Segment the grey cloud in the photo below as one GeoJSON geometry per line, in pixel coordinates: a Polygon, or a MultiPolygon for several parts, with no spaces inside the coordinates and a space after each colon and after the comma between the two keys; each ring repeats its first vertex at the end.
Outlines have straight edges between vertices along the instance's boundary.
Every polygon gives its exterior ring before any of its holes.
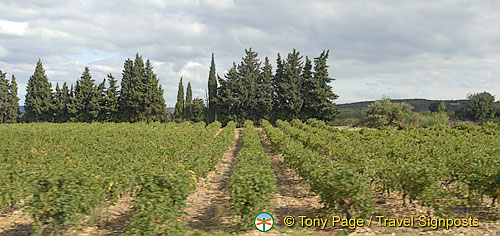
{"type": "Polygon", "coordinates": [[[500,33],[496,24],[500,19],[500,3],[496,1],[473,2],[469,1],[399,1],[391,0],[369,1],[338,1],[316,0],[312,1],[284,0],[275,1],[201,0],[94,1],[51,1],[4,0],[0,6],[0,70],[15,74],[20,84],[21,103],[24,101],[24,85],[33,71],[37,59],[41,57],[51,81],[74,83],[80,76],[84,66],[90,66],[93,78],[100,82],[109,72],[120,80],[123,62],[127,57],[134,58],[136,51],[155,62],[155,70],[164,88],[167,104],[174,105],[178,81],[181,76],[192,83],[194,95],[204,99],[211,53],[215,53],[218,73],[221,77],[234,60],[239,63],[245,48],[253,47],[262,59],[267,55],[274,64],[278,51],[284,56],[294,48],[311,58],[318,56],[322,50],[330,49],[330,74],[336,79],[331,85],[340,96],[339,103],[380,98],[383,94],[401,97],[448,98],[452,99],[463,98],[467,93],[485,90],[500,95],[498,79],[500,59],[496,54],[500,47],[500,33]],[[6,21],[19,25],[6,31],[3,27],[6,21]]]}

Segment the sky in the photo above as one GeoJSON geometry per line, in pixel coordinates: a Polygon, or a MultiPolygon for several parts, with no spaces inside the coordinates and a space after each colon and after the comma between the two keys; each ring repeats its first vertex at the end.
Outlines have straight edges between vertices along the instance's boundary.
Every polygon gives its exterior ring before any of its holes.
{"type": "Polygon", "coordinates": [[[18,80],[20,103],[24,103],[27,81],[33,73],[38,59],[42,61],[50,82],[74,84],[80,78],[85,66],[89,66],[92,77],[99,83],[110,73],[120,80],[124,61],[139,54],[153,62],[154,70],[164,89],[167,106],[175,106],[179,78],[183,77],[184,84],[191,82],[194,97],[205,98],[211,54],[215,54],[216,71],[222,77],[233,62],[239,63],[246,49],[251,48],[259,53],[259,58],[269,57],[275,69],[277,52],[284,57],[295,48],[305,57],[315,58],[324,50],[331,50],[328,61],[330,77],[336,79],[330,84],[339,98],[334,102],[343,103],[378,99],[385,96],[395,99],[412,98],[441,99],[464,99],[468,94],[486,91],[500,98],[500,2],[496,1],[422,0],[415,1],[383,0],[362,1],[304,0],[141,0],[79,0],[69,1],[47,0],[2,0],[0,7],[0,69],[10,78],[13,73],[18,80]]]}

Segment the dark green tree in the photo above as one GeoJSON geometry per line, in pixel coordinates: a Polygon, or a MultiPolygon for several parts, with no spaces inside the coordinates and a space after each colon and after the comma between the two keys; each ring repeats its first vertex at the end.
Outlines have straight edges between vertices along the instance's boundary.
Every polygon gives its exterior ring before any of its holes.
{"type": "Polygon", "coordinates": [[[177,103],[176,101],[174,116],[175,120],[180,121],[182,121],[184,113],[184,91],[182,81],[182,77],[181,77],[178,88],[177,103]]]}
{"type": "Polygon", "coordinates": [[[482,122],[484,122],[491,118],[493,118],[495,114],[494,105],[495,97],[486,91],[481,93],[476,93],[468,95],[467,98],[469,100],[467,103],[468,113],[472,120],[482,122]]]}
{"type": "Polygon", "coordinates": [[[191,120],[192,112],[192,105],[193,101],[192,94],[192,89],[189,81],[187,87],[186,92],[185,105],[184,116],[185,120],[191,120]]]}
{"type": "Polygon", "coordinates": [[[245,50],[245,57],[242,58],[242,62],[238,65],[237,69],[238,73],[238,83],[239,87],[238,90],[237,97],[241,102],[240,106],[239,111],[237,115],[242,121],[247,120],[258,121],[259,108],[259,97],[258,84],[261,77],[260,65],[261,63],[259,59],[257,58],[258,54],[250,48],[249,50],[245,50]]]}
{"type": "Polygon", "coordinates": [[[27,87],[27,91],[24,108],[25,108],[24,121],[30,122],[51,121],[52,117],[51,110],[51,98],[52,94],[51,90],[51,86],[45,73],[41,60],[39,59],[36,66],[35,71],[28,81],[27,87]]]}
{"type": "Polygon", "coordinates": [[[8,119],[9,109],[10,111],[9,94],[9,83],[7,79],[6,78],[6,73],[3,73],[0,69],[0,123],[6,123],[8,119]]]}
{"type": "Polygon", "coordinates": [[[106,79],[102,79],[104,80],[97,86],[97,98],[99,106],[99,111],[97,119],[97,121],[102,122],[104,122],[108,120],[109,119],[108,114],[109,114],[107,105],[106,88],[105,83],[106,85],[106,79]]]}
{"type": "Polygon", "coordinates": [[[76,111],[76,120],[80,122],[89,122],[98,121],[100,109],[100,103],[99,105],[101,95],[97,87],[94,83],[94,81],[91,77],[88,66],[85,69],[81,77],[77,82],[75,88],[74,103],[76,111]]]}
{"type": "Polygon", "coordinates": [[[280,84],[281,90],[284,94],[284,100],[282,106],[284,108],[283,119],[291,120],[298,117],[301,111],[303,104],[303,98],[301,94],[302,76],[302,67],[303,69],[300,53],[293,48],[293,52],[288,54],[287,60],[284,65],[284,82],[280,84]]]}
{"type": "Polygon", "coordinates": [[[271,118],[271,114],[273,107],[273,93],[271,81],[273,76],[272,66],[269,61],[268,57],[265,56],[264,65],[261,69],[261,71],[257,86],[257,99],[258,101],[257,116],[258,120],[263,119],[269,120],[271,118]]]}
{"type": "Polygon", "coordinates": [[[196,122],[198,122],[205,121],[206,117],[206,108],[204,103],[202,99],[201,98],[197,98],[192,101],[192,112],[191,121],[196,122]]]}
{"type": "Polygon", "coordinates": [[[63,117],[63,114],[65,110],[66,105],[64,101],[62,100],[64,99],[63,92],[58,83],[56,83],[56,87],[54,92],[52,96],[52,106],[51,108],[53,116],[52,121],[58,123],[66,122],[63,117]]]}
{"type": "Polygon", "coordinates": [[[284,62],[282,59],[280,54],[278,53],[276,61],[277,66],[275,75],[272,78],[271,82],[273,93],[273,106],[272,119],[273,121],[284,117],[285,111],[285,105],[287,102],[286,91],[284,90],[286,86],[285,73],[285,69],[284,62]]]}
{"type": "Polygon", "coordinates": [[[106,115],[106,121],[111,122],[115,122],[119,121],[118,113],[119,105],[119,94],[117,84],[117,80],[113,77],[111,73],[107,75],[109,86],[106,90],[106,102],[105,109],[107,114],[106,115]]]}
{"type": "Polygon", "coordinates": [[[317,116],[310,116],[318,119],[323,120],[329,121],[334,119],[338,115],[338,111],[333,101],[339,97],[333,92],[331,85],[329,85],[334,79],[329,77],[327,61],[329,55],[329,51],[323,51],[320,56],[314,59],[314,84],[319,87],[315,88],[311,95],[313,98],[311,105],[310,105],[317,116]]]}
{"type": "Polygon", "coordinates": [[[17,84],[16,79],[14,75],[12,75],[9,90],[9,101],[8,99],[9,108],[6,119],[7,124],[8,123],[15,123],[18,121],[20,112],[19,109],[18,87],[17,84]]]}
{"type": "Polygon", "coordinates": [[[163,95],[163,90],[157,78],[149,59],[146,61],[145,74],[146,91],[143,92],[146,94],[145,102],[147,121],[149,122],[154,121],[158,121],[165,122],[167,118],[167,114],[165,102],[163,95]]]}
{"type": "Polygon", "coordinates": [[[212,57],[209,75],[208,84],[208,122],[210,123],[215,121],[217,108],[216,109],[217,93],[217,84],[216,71],[214,59],[214,55],[212,52],[212,57]]]}
{"type": "Polygon", "coordinates": [[[125,61],[124,66],[122,73],[121,87],[119,99],[119,113],[120,121],[128,122],[132,122],[133,118],[134,110],[137,105],[133,95],[134,91],[135,78],[134,71],[134,63],[130,58],[125,61]]]}
{"type": "Polygon", "coordinates": [[[233,63],[233,67],[229,69],[225,76],[225,79],[218,77],[218,80],[220,85],[217,92],[218,95],[217,100],[217,112],[218,120],[225,124],[232,120],[237,121],[237,116],[239,113],[241,102],[237,97],[240,92],[239,91],[240,87],[238,83],[238,76],[237,67],[235,63],[233,63]]]}
{"type": "Polygon", "coordinates": [[[312,63],[310,59],[306,56],[305,62],[302,73],[302,82],[300,90],[301,95],[303,98],[303,103],[302,110],[300,114],[300,119],[305,120],[308,118],[316,117],[320,114],[315,113],[319,110],[315,106],[315,100],[318,100],[314,96],[318,95],[318,91],[314,91],[320,88],[319,81],[315,80],[313,77],[312,67],[312,63]]]}

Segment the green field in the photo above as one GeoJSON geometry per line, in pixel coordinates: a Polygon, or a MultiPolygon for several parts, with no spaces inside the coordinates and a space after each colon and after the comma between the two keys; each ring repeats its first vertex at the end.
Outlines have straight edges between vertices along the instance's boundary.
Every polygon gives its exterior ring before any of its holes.
{"type": "MultiPolygon", "coordinates": [[[[378,130],[364,129],[356,131],[340,130],[316,120],[286,122],[278,120],[275,126],[266,121],[261,122],[263,129],[255,129],[252,121],[246,121],[243,128],[237,128],[233,121],[222,127],[218,121],[207,126],[203,123],[77,123],[55,124],[50,123],[10,124],[0,125],[0,206],[2,214],[0,218],[0,234],[32,233],[70,235],[95,230],[92,234],[127,235],[216,234],[253,232],[252,220],[258,212],[268,211],[276,215],[275,231],[284,234],[314,234],[324,232],[299,227],[287,228],[282,223],[282,216],[310,211],[315,215],[366,219],[374,215],[401,217],[424,215],[428,217],[477,218],[481,224],[491,225],[498,230],[499,209],[498,200],[500,193],[500,126],[493,124],[478,126],[458,125],[454,127],[407,128],[400,131],[390,128],[378,130]],[[182,217],[193,207],[221,207],[210,213],[195,213],[201,218],[224,222],[226,226],[211,230],[182,217]],[[121,220],[120,229],[113,234],[103,233],[110,224],[107,219],[115,207],[123,205],[127,208],[128,217],[121,220]],[[300,202],[294,212],[289,202],[278,203],[275,198],[286,197],[284,192],[296,185],[308,192],[303,196],[294,193],[290,197],[300,202]],[[206,190],[216,192],[225,199],[211,199],[208,194],[196,194],[206,190]],[[213,180],[222,188],[210,189],[201,184],[213,180]],[[286,213],[280,213],[285,203],[289,205],[286,213]],[[295,181],[293,185],[286,181],[287,175],[295,181]],[[24,226],[13,218],[24,218],[24,226]],[[315,199],[311,206],[305,200],[315,199]],[[218,167],[225,164],[227,168],[223,170],[218,167]],[[270,143],[272,150],[265,146],[270,143]]],[[[348,228],[330,227],[328,233],[357,232],[348,228]]],[[[436,230],[425,227],[412,230],[409,234],[436,230]]],[[[488,233],[479,227],[474,234],[488,233]]]]}

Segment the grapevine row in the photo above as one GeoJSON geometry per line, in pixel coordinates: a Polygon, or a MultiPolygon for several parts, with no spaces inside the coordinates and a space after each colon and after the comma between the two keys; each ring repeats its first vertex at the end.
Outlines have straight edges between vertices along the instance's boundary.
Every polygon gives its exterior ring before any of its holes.
{"type": "Polygon", "coordinates": [[[248,120],[244,122],[243,141],[242,147],[238,155],[237,163],[229,185],[231,196],[232,207],[235,214],[241,218],[241,228],[252,226],[253,217],[259,212],[265,210],[269,207],[272,198],[276,183],[276,178],[271,167],[271,159],[265,153],[258,134],[254,127],[253,122],[248,120]]]}
{"type": "Polygon", "coordinates": [[[320,195],[322,201],[326,207],[332,210],[343,211],[348,218],[353,214],[360,215],[364,215],[370,212],[372,204],[369,183],[367,178],[359,174],[350,166],[343,163],[333,162],[330,159],[311,150],[278,129],[273,127],[268,121],[263,121],[262,123],[268,138],[272,145],[275,152],[282,153],[285,159],[290,166],[296,169],[298,173],[302,178],[310,183],[311,190],[320,195]]]}

